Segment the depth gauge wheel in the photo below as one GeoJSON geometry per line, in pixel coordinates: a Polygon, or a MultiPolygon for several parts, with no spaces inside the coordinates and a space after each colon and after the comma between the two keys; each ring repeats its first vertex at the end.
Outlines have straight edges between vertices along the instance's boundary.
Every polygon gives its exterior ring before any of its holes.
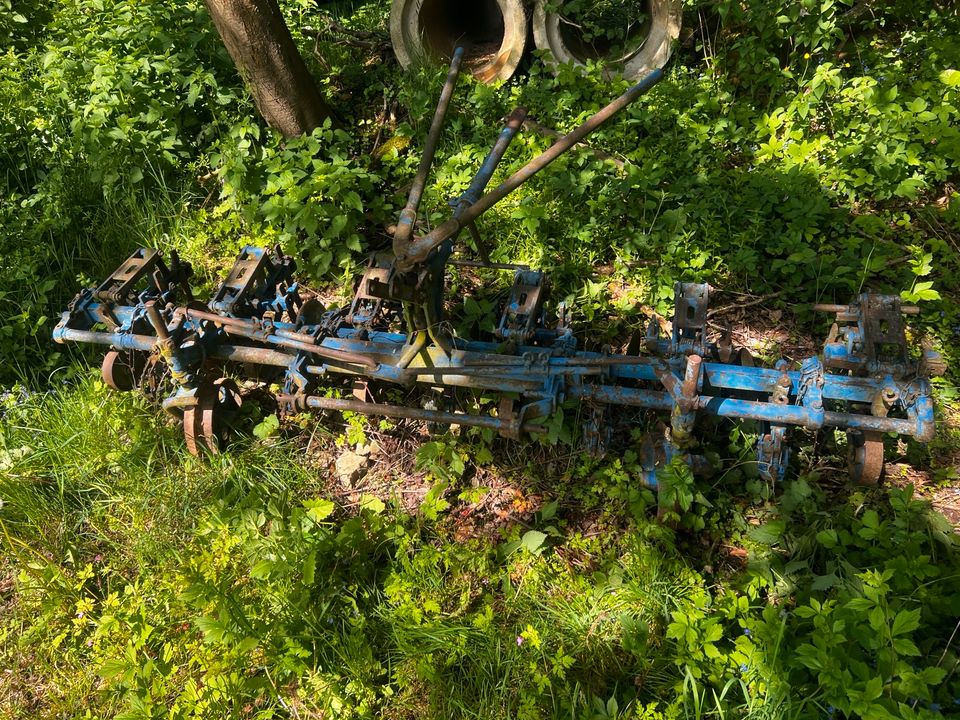
{"type": "Polygon", "coordinates": [[[877,486],[884,470],[884,451],[882,434],[874,431],[847,430],[848,447],[847,456],[849,473],[852,480],[862,486],[877,486]]]}
{"type": "Polygon", "coordinates": [[[217,454],[230,438],[230,420],[240,407],[242,402],[238,387],[233,380],[222,378],[212,383],[205,383],[198,387],[196,404],[185,409],[183,413],[183,426],[186,445],[191,454],[198,455],[205,451],[211,454],[217,454]]]}
{"type": "Polygon", "coordinates": [[[146,359],[142,353],[131,351],[124,351],[110,350],[105,356],[101,366],[101,376],[105,384],[116,391],[125,392],[133,390],[138,384],[143,374],[146,363],[146,359]]]}

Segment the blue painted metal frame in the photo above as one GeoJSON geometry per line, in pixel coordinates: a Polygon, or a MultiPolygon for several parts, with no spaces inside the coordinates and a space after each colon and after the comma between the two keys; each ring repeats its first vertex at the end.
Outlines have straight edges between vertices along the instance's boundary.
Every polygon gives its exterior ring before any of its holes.
{"type": "MultiPolygon", "coordinates": [[[[92,288],[79,293],[53,333],[57,342],[86,342],[147,353],[158,352],[170,367],[178,388],[163,404],[172,411],[189,405],[195,393],[202,366],[208,358],[242,361],[282,369],[286,377],[285,398],[308,408],[310,391],[330,376],[353,376],[391,384],[463,387],[520,396],[528,409],[512,419],[489,417],[481,421],[510,436],[520,436],[522,427],[551,412],[568,399],[670,412],[672,433],[671,448],[662,454],[668,458],[689,446],[693,420],[699,415],[759,421],[767,427],[758,444],[758,461],[764,477],[782,479],[789,455],[785,432],[788,425],[814,429],[832,427],[896,433],[929,442],[936,427],[929,380],[890,372],[863,377],[826,371],[819,357],[806,358],[799,369],[746,367],[705,359],[717,351],[695,332],[684,336],[684,323],[674,319],[675,334],[667,341],[648,335],[648,355],[623,355],[573,350],[569,334],[546,345],[519,345],[504,355],[503,344],[451,338],[448,349],[428,342],[407,361],[400,361],[411,345],[408,335],[349,326],[329,312],[321,323],[307,325],[280,318],[282,310],[301,306],[290,263],[284,273],[264,273],[244,291],[261,302],[233,303],[234,312],[205,311],[178,302],[178,287],[142,289],[134,306],[95,301],[92,288]],[[889,413],[875,413],[879,397],[885,397],[889,413]],[[114,328],[105,327],[104,317],[114,318],[114,328]]],[[[695,310],[688,312],[690,303],[679,304],[685,320],[705,313],[706,286],[678,285],[677,298],[693,299],[695,310]]],[[[248,263],[255,249],[245,247],[239,262],[248,263]]]]}
{"type": "MultiPolygon", "coordinates": [[[[539,421],[570,399],[597,405],[634,407],[669,413],[669,425],[660,438],[645,444],[642,454],[645,481],[655,485],[657,467],[679,456],[696,472],[709,469],[706,460],[695,453],[694,421],[702,415],[760,422],[762,428],[756,458],[763,477],[782,480],[789,460],[788,427],[837,428],[874,433],[896,433],[928,442],[936,433],[929,375],[943,360],[926,347],[919,362],[908,358],[898,297],[864,294],[849,306],[822,306],[838,315],[822,357],[806,358],[796,370],[782,360],[772,369],[732,363],[732,347],[707,342],[707,320],[710,289],[706,284],[677,283],[671,336],[662,338],[656,322],[645,333],[645,355],[578,351],[575,337],[566,326],[547,327],[543,315],[547,283],[544,274],[517,265],[511,295],[496,331],[500,343],[463,340],[442,332],[445,274],[459,229],[469,227],[486,262],[486,255],[473,220],[659,81],[663,73],[657,70],[484,196],[484,191],[527,113],[519,108],[510,115],[491,150],[465,192],[451,203],[453,217],[423,237],[412,238],[420,190],[413,191],[395,239],[395,254],[372,259],[349,310],[307,313],[294,278],[295,263],[280,253],[247,246],[206,307],[194,301],[188,285],[191,269],[174,255],[168,268],[155,250],[141,248],[101,285],[79,293],[53,332],[55,341],[94,343],[157,357],[168,367],[176,390],[162,402],[167,410],[179,414],[208,398],[210,359],[274,368],[274,379],[284,383],[280,401],[287,407],[343,410],[490,427],[511,438],[544,430],[539,421]],[[497,415],[468,415],[331,398],[312,393],[334,376],[409,386],[468,387],[504,395],[497,415]],[[405,320],[405,334],[377,328],[387,305],[405,320]]],[[[424,183],[440,127],[436,117],[415,185],[424,183]]],[[[602,430],[595,412],[584,427],[589,441],[598,445],[602,430]]],[[[442,97],[449,99],[456,73],[455,61],[442,97]]],[[[442,99],[437,118],[442,119],[446,101],[442,99]]]]}

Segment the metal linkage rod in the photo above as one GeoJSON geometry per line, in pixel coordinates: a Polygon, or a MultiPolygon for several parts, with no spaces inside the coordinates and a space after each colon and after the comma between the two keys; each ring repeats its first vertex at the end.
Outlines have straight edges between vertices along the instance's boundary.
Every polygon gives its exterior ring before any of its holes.
{"type": "Polygon", "coordinates": [[[522,127],[528,111],[524,108],[518,107],[505,120],[505,124],[492,148],[488,154],[465,192],[460,196],[453,215],[456,218],[460,218],[469,207],[478,201],[509,146],[522,127]]]}
{"type": "Polygon", "coordinates": [[[259,327],[251,321],[221,316],[211,312],[187,308],[183,311],[187,317],[195,320],[208,321],[222,326],[226,333],[253,340],[264,341],[278,346],[306,352],[325,359],[359,365],[371,369],[377,366],[377,362],[368,356],[325,347],[312,336],[274,328],[272,332],[266,330],[264,325],[259,327]]]}
{"type": "MultiPolygon", "coordinates": [[[[850,305],[826,304],[813,304],[813,310],[817,312],[836,313],[841,313],[848,312],[851,306],[850,305]]],[[[900,312],[906,315],[919,315],[921,309],[917,306],[909,305],[900,306],[900,312]]]]}
{"type": "MultiPolygon", "coordinates": [[[[310,396],[303,398],[282,394],[278,399],[282,405],[303,401],[308,408],[355,412],[370,415],[419,420],[441,424],[456,424],[482,427],[499,430],[509,424],[503,419],[491,416],[462,413],[454,413],[399,406],[317,396],[310,396]]],[[[528,422],[522,424],[520,429],[526,432],[546,432],[546,428],[539,424],[528,422]]]]}
{"type": "Polygon", "coordinates": [[[395,254],[406,248],[412,238],[418,210],[430,168],[432,164],[446,115],[459,73],[464,51],[463,47],[458,47],[454,52],[450,67],[427,138],[420,164],[408,197],[407,203],[400,215],[396,228],[393,241],[395,254]]]}
{"type": "Polygon", "coordinates": [[[481,198],[457,218],[451,218],[426,235],[402,246],[394,242],[397,269],[407,270],[426,259],[430,252],[445,241],[458,233],[460,229],[473,221],[595,130],[636,100],[663,78],[663,70],[656,69],[618,98],[599,111],[581,125],[563,137],[544,152],[529,162],[492,191],[481,198]]]}

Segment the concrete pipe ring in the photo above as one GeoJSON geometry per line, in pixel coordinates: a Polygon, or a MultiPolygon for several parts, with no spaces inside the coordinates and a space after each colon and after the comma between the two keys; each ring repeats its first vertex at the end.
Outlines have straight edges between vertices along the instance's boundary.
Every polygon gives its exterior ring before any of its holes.
{"type": "Polygon", "coordinates": [[[533,18],[533,33],[537,49],[548,50],[552,57],[547,62],[555,69],[558,64],[571,63],[583,66],[590,60],[604,61],[605,65],[603,76],[608,80],[618,76],[637,81],[654,69],[662,68],[668,61],[680,32],[682,8],[681,0],[638,0],[637,8],[647,20],[628,36],[621,51],[612,52],[600,45],[585,42],[576,24],[555,10],[558,0],[536,0],[533,18]]]}
{"type": "Polygon", "coordinates": [[[403,68],[438,60],[449,61],[456,46],[461,45],[465,48],[464,67],[483,83],[509,79],[515,72],[523,56],[528,32],[528,18],[522,0],[393,0],[390,17],[390,27],[393,49],[403,68]]]}

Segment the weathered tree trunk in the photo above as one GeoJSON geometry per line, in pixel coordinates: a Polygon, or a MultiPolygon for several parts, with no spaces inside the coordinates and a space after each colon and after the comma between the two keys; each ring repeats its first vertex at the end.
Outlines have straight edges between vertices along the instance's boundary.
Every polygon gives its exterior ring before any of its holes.
{"type": "Polygon", "coordinates": [[[267,123],[288,138],[308,133],[333,114],[322,98],[313,79],[299,54],[281,14],[277,0],[205,0],[205,4],[228,51],[252,94],[256,106],[267,123]]]}

